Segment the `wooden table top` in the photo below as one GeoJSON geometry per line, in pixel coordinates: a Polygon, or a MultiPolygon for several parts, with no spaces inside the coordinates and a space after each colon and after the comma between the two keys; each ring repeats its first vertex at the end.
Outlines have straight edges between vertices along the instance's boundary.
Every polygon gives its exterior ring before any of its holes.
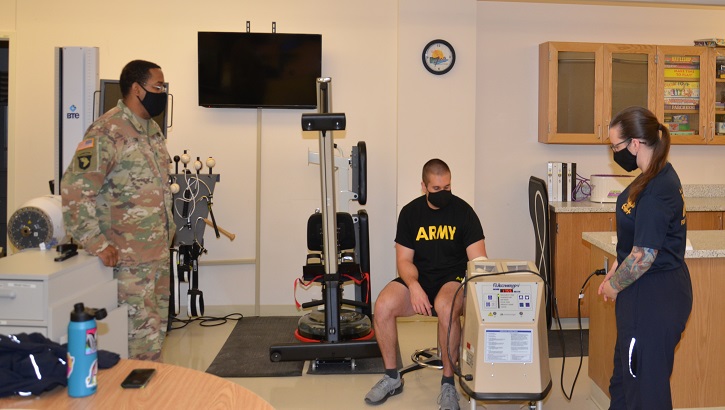
{"type": "Polygon", "coordinates": [[[81,398],[72,398],[68,396],[66,388],[57,388],[39,396],[25,397],[0,398],[0,409],[105,409],[109,408],[118,409],[225,409],[274,410],[272,406],[259,396],[243,387],[225,379],[199,371],[168,364],[134,360],[123,359],[111,369],[100,370],[98,376],[98,388],[95,394],[81,398]],[[121,383],[131,370],[137,368],[155,368],[156,371],[146,387],[141,389],[123,389],[121,383]]]}

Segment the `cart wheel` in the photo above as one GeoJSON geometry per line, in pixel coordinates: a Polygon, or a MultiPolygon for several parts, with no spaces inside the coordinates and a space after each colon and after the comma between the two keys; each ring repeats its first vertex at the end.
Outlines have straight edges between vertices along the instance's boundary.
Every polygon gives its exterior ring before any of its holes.
{"type": "Polygon", "coordinates": [[[355,370],[356,366],[356,362],[354,358],[352,359],[351,360],[351,370],[355,370]]]}
{"type": "Polygon", "coordinates": [[[274,351],[276,352],[271,353],[270,358],[272,362],[280,362],[282,358],[282,356],[280,352],[274,351]]]}

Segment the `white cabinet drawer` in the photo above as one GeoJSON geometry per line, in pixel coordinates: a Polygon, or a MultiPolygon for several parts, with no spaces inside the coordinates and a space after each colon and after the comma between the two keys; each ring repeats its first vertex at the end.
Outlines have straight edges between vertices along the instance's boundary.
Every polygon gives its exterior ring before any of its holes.
{"type": "Polygon", "coordinates": [[[47,328],[43,327],[34,327],[12,326],[4,326],[0,325],[0,334],[5,335],[12,335],[22,333],[30,334],[31,333],[39,333],[46,337],[47,337],[47,328]]]}
{"type": "Polygon", "coordinates": [[[45,313],[46,300],[45,285],[44,281],[22,280],[0,280],[0,320],[33,320],[42,321],[46,320],[45,313]]]}

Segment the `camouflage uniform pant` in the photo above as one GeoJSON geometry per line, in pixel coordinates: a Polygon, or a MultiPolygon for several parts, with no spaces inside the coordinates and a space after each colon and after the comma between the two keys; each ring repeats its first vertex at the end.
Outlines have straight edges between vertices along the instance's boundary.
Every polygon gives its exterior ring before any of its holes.
{"type": "Polygon", "coordinates": [[[128,306],[128,318],[129,358],[133,359],[144,360],[160,361],[163,342],[167,328],[170,291],[170,277],[169,264],[168,260],[164,260],[128,267],[124,266],[114,268],[114,276],[118,281],[118,302],[120,306],[124,305],[128,306]]]}

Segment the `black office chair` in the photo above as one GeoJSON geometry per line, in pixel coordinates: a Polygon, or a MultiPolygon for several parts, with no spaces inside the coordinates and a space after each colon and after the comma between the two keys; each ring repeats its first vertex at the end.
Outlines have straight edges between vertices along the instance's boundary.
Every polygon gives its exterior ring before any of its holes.
{"type": "MultiPolygon", "coordinates": [[[[548,194],[546,182],[532,175],[529,180],[528,194],[529,198],[529,210],[534,229],[535,237],[535,261],[538,271],[549,284],[552,292],[554,288],[554,273],[551,266],[550,231],[550,227],[548,203],[548,194]]],[[[552,323],[551,292],[545,292],[546,298],[547,325],[550,330],[552,323]]]]}

